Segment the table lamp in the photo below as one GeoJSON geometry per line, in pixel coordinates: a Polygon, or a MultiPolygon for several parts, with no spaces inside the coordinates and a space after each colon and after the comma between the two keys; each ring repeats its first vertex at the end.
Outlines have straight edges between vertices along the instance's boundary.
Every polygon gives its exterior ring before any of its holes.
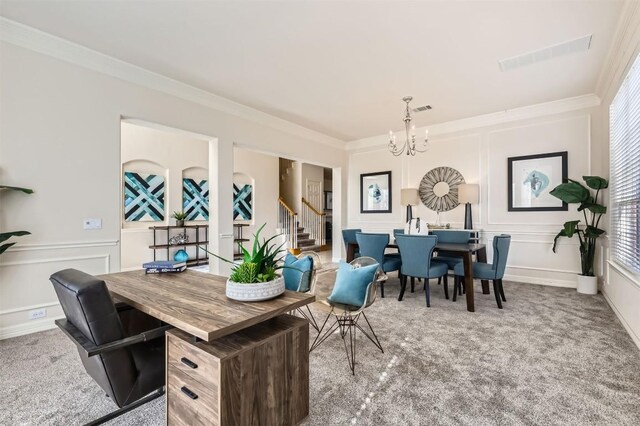
{"type": "Polygon", "coordinates": [[[401,205],[408,207],[406,211],[407,220],[405,221],[409,222],[412,218],[412,206],[417,205],[421,202],[420,201],[418,193],[418,189],[412,188],[402,188],[401,191],[401,205]]]}
{"type": "Polygon", "coordinates": [[[464,229],[473,229],[472,218],[471,204],[477,204],[479,201],[479,186],[476,184],[460,184],[458,187],[458,201],[465,204],[465,214],[464,229]]]}

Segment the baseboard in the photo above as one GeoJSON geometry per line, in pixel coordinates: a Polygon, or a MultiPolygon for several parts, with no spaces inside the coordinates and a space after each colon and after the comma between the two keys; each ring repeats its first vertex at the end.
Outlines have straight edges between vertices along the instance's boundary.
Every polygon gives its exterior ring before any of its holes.
{"type": "Polygon", "coordinates": [[[64,315],[59,317],[48,318],[40,321],[29,322],[6,327],[0,329],[0,340],[16,337],[24,335],[52,329],[56,327],[54,321],[58,319],[64,318],[64,315]]]}
{"type": "Polygon", "coordinates": [[[576,288],[577,285],[575,281],[563,280],[556,279],[552,278],[544,278],[536,277],[505,274],[503,279],[506,281],[510,281],[531,284],[551,286],[555,287],[570,288],[576,288]]]}
{"type": "Polygon", "coordinates": [[[629,325],[616,306],[613,302],[609,297],[606,292],[602,291],[603,296],[619,320],[638,348],[640,350],[640,336],[636,335],[633,329],[629,325]]]}

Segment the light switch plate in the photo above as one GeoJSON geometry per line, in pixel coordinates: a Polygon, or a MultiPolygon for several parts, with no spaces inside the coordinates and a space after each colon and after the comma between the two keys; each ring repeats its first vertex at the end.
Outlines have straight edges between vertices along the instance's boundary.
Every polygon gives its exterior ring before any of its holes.
{"type": "Polygon", "coordinates": [[[83,228],[86,230],[91,230],[102,229],[102,222],[100,218],[88,218],[83,220],[83,228]]]}

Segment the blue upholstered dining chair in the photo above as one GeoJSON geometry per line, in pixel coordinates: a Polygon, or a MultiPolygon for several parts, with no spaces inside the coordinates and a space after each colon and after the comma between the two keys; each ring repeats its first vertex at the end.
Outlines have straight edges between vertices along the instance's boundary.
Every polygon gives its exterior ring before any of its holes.
{"type": "MultiPolygon", "coordinates": [[[[342,232],[343,240],[345,247],[345,249],[348,253],[349,244],[357,244],[356,235],[356,233],[361,232],[362,232],[362,229],[343,229],[342,232]]],[[[356,258],[360,256],[359,250],[358,248],[354,254],[354,258],[356,258]]]]}
{"type": "MultiPolygon", "coordinates": [[[[493,260],[492,264],[480,262],[473,262],[472,265],[474,278],[493,281],[494,292],[498,308],[502,309],[502,301],[506,302],[502,281],[506,269],[506,265],[510,246],[511,236],[503,234],[501,235],[496,235],[493,240],[493,260]]],[[[464,267],[461,262],[454,267],[455,280],[454,281],[454,291],[453,300],[456,301],[456,289],[464,283],[464,267]]]]}
{"type": "Polygon", "coordinates": [[[401,229],[393,229],[393,233],[394,239],[398,236],[396,235],[404,235],[405,233],[404,229],[400,228],[401,229]]]}
{"type": "MultiPolygon", "coordinates": [[[[438,243],[446,243],[465,244],[470,242],[470,232],[462,230],[433,230],[431,235],[436,235],[438,238],[438,243]]],[[[449,255],[445,252],[439,254],[432,259],[441,263],[446,263],[449,270],[453,270],[457,263],[462,262],[462,257],[453,255],[449,255]]],[[[440,283],[440,278],[437,282],[440,283]]]]}
{"type": "Polygon", "coordinates": [[[448,300],[448,286],[447,273],[448,269],[447,264],[433,261],[432,258],[433,252],[438,240],[438,236],[432,235],[427,236],[421,235],[398,235],[396,239],[399,248],[402,261],[401,272],[401,291],[398,300],[401,301],[406,287],[407,277],[411,277],[413,284],[414,278],[425,278],[424,284],[427,308],[430,306],[430,294],[429,279],[444,277],[444,284],[445,296],[448,300]]]}
{"type": "Polygon", "coordinates": [[[358,243],[360,255],[373,258],[378,262],[385,276],[381,277],[379,281],[381,293],[381,297],[384,298],[384,285],[387,279],[386,273],[394,271],[399,271],[402,263],[400,256],[396,254],[385,254],[385,250],[388,244],[390,239],[388,234],[376,233],[364,233],[360,232],[355,235],[358,243]]]}

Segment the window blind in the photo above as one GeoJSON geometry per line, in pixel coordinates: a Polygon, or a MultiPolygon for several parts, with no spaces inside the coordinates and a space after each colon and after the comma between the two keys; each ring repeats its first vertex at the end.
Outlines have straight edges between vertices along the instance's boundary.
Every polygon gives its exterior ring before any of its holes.
{"type": "Polygon", "coordinates": [[[610,187],[611,255],[614,260],[635,272],[640,273],[640,56],[639,54],[610,106],[610,187]]]}

